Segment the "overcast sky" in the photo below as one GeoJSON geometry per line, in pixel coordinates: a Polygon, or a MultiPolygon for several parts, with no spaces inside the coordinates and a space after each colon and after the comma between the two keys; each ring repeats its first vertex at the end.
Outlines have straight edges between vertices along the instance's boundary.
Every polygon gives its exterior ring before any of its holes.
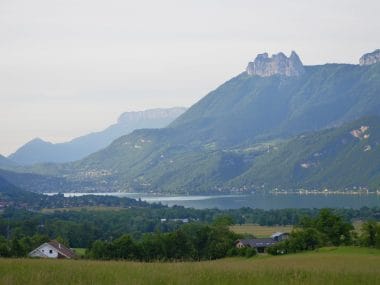
{"type": "Polygon", "coordinates": [[[140,1],[116,0],[0,0],[0,98],[1,102],[0,131],[0,154],[9,154],[29,140],[38,137],[55,142],[65,141],[82,134],[102,129],[115,121],[119,114],[125,111],[140,110],[157,107],[190,106],[220,84],[244,70],[249,60],[253,60],[257,53],[282,51],[288,54],[295,49],[305,65],[339,62],[356,63],[361,55],[380,47],[380,1],[326,0],[290,0],[286,1],[262,0],[178,0],[140,1]]]}

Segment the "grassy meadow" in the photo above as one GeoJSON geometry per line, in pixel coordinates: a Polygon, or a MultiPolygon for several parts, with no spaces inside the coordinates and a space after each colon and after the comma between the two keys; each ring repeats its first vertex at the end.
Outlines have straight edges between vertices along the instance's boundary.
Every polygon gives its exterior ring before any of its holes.
{"type": "Polygon", "coordinates": [[[286,226],[262,226],[255,224],[244,224],[240,225],[236,225],[230,226],[230,230],[236,233],[241,234],[251,234],[258,238],[267,237],[271,236],[273,233],[278,232],[286,232],[290,233],[292,231],[293,227],[292,225],[286,226]]]}
{"type": "Polygon", "coordinates": [[[230,258],[213,261],[195,262],[160,263],[147,263],[116,261],[60,260],[24,259],[0,259],[0,284],[130,284],[277,284],[369,284],[373,285],[380,284],[380,250],[364,248],[342,247],[340,248],[322,248],[316,252],[312,252],[281,256],[260,256],[249,259],[241,258],[230,258]]]}
{"type": "MultiPolygon", "coordinates": [[[[291,225],[279,226],[263,226],[255,224],[247,224],[237,225],[238,224],[230,226],[230,230],[236,233],[241,234],[251,234],[258,238],[268,237],[272,234],[276,232],[286,232],[290,233],[293,229],[295,227],[291,225]]],[[[353,222],[354,229],[359,235],[361,232],[361,228],[363,224],[363,221],[359,220],[353,222]]]]}

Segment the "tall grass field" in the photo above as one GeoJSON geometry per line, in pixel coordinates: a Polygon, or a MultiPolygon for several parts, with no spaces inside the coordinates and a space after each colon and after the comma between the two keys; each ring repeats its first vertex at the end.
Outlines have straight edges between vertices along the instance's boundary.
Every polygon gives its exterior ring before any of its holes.
{"type": "Polygon", "coordinates": [[[305,253],[281,256],[259,256],[248,259],[242,258],[229,258],[215,261],[164,263],[147,263],[116,261],[60,260],[24,259],[0,259],[0,284],[152,284],[277,284],[351,284],[355,285],[362,284],[380,284],[380,250],[349,247],[341,248],[323,248],[318,251],[305,253]]]}

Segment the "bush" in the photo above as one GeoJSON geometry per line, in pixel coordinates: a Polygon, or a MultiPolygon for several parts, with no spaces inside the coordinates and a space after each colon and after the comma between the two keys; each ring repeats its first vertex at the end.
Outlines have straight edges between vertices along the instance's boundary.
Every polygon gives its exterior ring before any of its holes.
{"type": "Polygon", "coordinates": [[[245,257],[249,258],[254,256],[257,255],[257,251],[253,248],[249,247],[238,248],[234,247],[229,250],[227,256],[238,256],[245,257]]]}
{"type": "Polygon", "coordinates": [[[267,253],[273,255],[280,255],[288,253],[288,242],[286,241],[282,241],[284,242],[280,242],[274,245],[273,245],[267,249],[267,253]]]}
{"type": "Polygon", "coordinates": [[[245,253],[245,257],[249,258],[254,256],[257,255],[257,251],[253,248],[247,247],[245,253]]]}
{"type": "Polygon", "coordinates": [[[238,256],[238,249],[235,247],[230,248],[227,252],[227,256],[230,257],[238,256]]]}

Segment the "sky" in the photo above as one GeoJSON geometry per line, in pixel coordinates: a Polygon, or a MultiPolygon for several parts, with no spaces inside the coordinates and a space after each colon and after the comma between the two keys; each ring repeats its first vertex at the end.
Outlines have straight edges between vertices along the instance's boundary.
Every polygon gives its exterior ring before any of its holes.
{"type": "Polygon", "coordinates": [[[103,0],[0,0],[0,154],[8,155],[28,141],[37,137],[54,142],[67,141],[74,137],[102,129],[113,123],[122,112],[161,107],[190,106],[221,84],[244,70],[248,62],[253,60],[258,53],[267,52],[271,53],[296,51],[305,65],[332,63],[356,63],[362,54],[380,48],[379,22],[380,1],[376,0],[317,0],[260,1],[252,0],[165,0],[155,1],[103,0]]]}

